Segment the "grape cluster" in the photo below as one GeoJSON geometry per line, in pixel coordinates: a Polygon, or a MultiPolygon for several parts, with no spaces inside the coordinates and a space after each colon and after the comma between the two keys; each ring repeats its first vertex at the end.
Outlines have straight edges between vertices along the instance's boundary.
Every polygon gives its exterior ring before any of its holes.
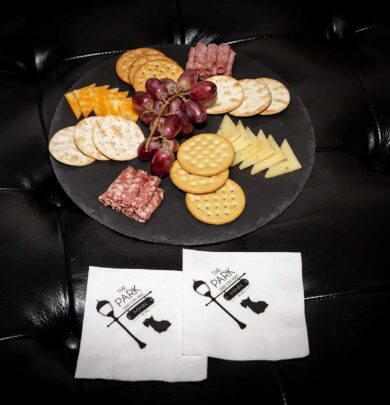
{"type": "Polygon", "coordinates": [[[217,88],[214,83],[207,81],[198,81],[198,74],[196,70],[187,70],[178,78],[177,83],[168,78],[159,79],[150,77],[145,84],[146,92],[138,91],[133,96],[133,106],[140,111],[140,120],[150,128],[150,135],[138,147],[138,158],[145,161],[151,161],[151,170],[152,174],[162,177],[168,174],[174,162],[174,154],[179,148],[178,134],[187,137],[192,135],[195,124],[203,123],[207,117],[205,104],[210,103],[216,98],[217,88]]]}

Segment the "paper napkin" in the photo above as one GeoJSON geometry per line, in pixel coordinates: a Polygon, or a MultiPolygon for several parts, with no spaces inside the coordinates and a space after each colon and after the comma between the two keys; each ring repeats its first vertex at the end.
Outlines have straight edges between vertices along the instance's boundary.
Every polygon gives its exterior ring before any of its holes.
{"type": "Polygon", "coordinates": [[[300,253],[269,253],[207,252],[188,250],[183,250],[183,324],[182,351],[183,355],[207,356],[231,360],[276,360],[303,357],[309,355],[309,349],[304,307],[304,298],[301,257],[300,253]]]}
{"type": "Polygon", "coordinates": [[[75,378],[96,378],[135,381],[144,380],[157,380],[173,382],[180,381],[199,381],[207,378],[207,357],[182,357],[181,352],[181,272],[175,271],[120,269],[90,267],[89,272],[80,350],[75,378]]]}

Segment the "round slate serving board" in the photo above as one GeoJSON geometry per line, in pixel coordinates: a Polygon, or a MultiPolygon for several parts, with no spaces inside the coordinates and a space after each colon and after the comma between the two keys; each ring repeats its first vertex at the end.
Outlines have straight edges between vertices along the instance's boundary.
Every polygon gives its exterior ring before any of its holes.
{"type": "MultiPolygon", "coordinates": [[[[309,116],[300,98],[291,92],[291,103],[284,112],[271,116],[259,116],[241,119],[245,126],[249,126],[256,135],[260,128],[267,134],[272,134],[279,145],[286,137],[302,165],[302,169],[289,174],[270,179],[264,179],[264,172],[251,176],[249,168],[241,171],[237,166],[230,169],[230,177],[243,187],[246,197],[246,206],[242,215],[232,223],[220,226],[207,225],[195,219],[187,210],[185,203],[185,194],[176,188],[166,176],[160,185],[165,191],[164,201],[146,224],[139,223],[102,205],[97,198],[103,193],[123,169],[130,165],[150,172],[150,163],[136,159],[127,162],[99,161],[83,168],[72,167],[62,164],[51,158],[52,164],[57,177],[68,196],[88,215],[103,225],[125,235],[151,242],[190,246],[216,243],[239,237],[255,230],[271,221],[286,209],[298,196],[306,184],[314,163],[315,149],[315,137],[309,116]]],[[[107,59],[88,72],[76,82],[70,90],[94,83],[98,85],[109,84],[111,88],[118,87],[122,90],[133,90],[116,76],[115,69],[116,55],[107,59]]],[[[263,77],[279,78],[271,70],[253,60],[238,54],[234,65],[233,74],[236,79],[263,77]]],[[[62,98],[56,110],[50,129],[50,138],[60,129],[78,123],[64,98],[62,98]]],[[[154,46],[185,67],[189,47],[181,45],[154,46]]],[[[206,124],[195,130],[195,134],[205,132],[216,132],[222,120],[223,115],[209,115],[206,124]]],[[[149,129],[139,123],[146,137],[149,129]]]]}

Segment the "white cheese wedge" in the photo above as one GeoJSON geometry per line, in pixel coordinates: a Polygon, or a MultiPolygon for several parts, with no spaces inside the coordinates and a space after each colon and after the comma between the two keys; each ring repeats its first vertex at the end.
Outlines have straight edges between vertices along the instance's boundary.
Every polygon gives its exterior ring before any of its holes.
{"type": "Polygon", "coordinates": [[[252,144],[246,148],[236,153],[235,152],[235,157],[233,162],[231,166],[234,166],[240,163],[244,160],[248,158],[252,155],[261,150],[262,146],[260,143],[256,142],[257,143],[252,144]]]}
{"type": "Polygon", "coordinates": [[[242,162],[239,167],[242,170],[251,166],[263,160],[268,158],[273,155],[275,151],[271,146],[267,145],[259,150],[259,151],[255,153],[246,159],[242,161],[242,162]]]}
{"type": "Polygon", "coordinates": [[[301,168],[302,167],[300,163],[294,153],[287,140],[285,139],[280,147],[282,152],[286,155],[286,160],[280,162],[270,167],[266,173],[264,178],[270,178],[282,175],[288,173],[292,172],[301,168]]]}
{"type": "Polygon", "coordinates": [[[229,115],[225,114],[220,126],[217,132],[218,135],[222,136],[232,142],[240,137],[240,133],[238,130],[236,126],[229,116],[229,115]]]}
{"type": "Polygon", "coordinates": [[[261,146],[262,146],[260,150],[252,155],[243,160],[240,166],[241,170],[251,166],[271,156],[275,153],[274,149],[262,130],[260,130],[257,136],[257,139],[261,146]]]}
{"type": "Polygon", "coordinates": [[[258,173],[264,170],[269,168],[274,165],[284,160],[286,160],[286,156],[285,155],[272,136],[273,135],[269,135],[268,140],[275,151],[275,152],[272,156],[253,165],[251,172],[251,176],[258,173]]]}
{"type": "Polygon", "coordinates": [[[248,136],[252,142],[253,143],[258,143],[259,140],[258,139],[251,129],[249,127],[245,127],[247,128],[245,129],[248,136]]]}
{"type": "Polygon", "coordinates": [[[252,144],[251,138],[250,137],[246,131],[241,121],[239,121],[236,127],[240,134],[240,137],[233,141],[232,144],[233,148],[236,153],[244,149],[252,144]]]}

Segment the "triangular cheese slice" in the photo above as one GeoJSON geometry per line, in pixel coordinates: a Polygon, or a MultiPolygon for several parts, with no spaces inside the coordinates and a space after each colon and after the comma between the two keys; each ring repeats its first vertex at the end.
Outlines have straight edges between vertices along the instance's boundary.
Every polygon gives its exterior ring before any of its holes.
{"type": "Polygon", "coordinates": [[[120,114],[123,118],[131,120],[135,122],[137,121],[139,117],[139,113],[135,108],[133,105],[132,100],[131,98],[125,98],[127,99],[120,100],[119,107],[120,114]]]}
{"type": "Polygon", "coordinates": [[[227,139],[231,142],[235,140],[240,137],[240,133],[237,129],[235,124],[227,114],[225,114],[220,126],[217,132],[217,134],[227,139]]]}
{"type": "Polygon", "coordinates": [[[95,83],[90,85],[83,88],[74,90],[73,92],[80,106],[82,113],[84,117],[88,117],[92,111],[92,104],[90,100],[91,90],[92,89],[97,85],[95,83]]]}
{"type": "Polygon", "coordinates": [[[82,113],[81,108],[73,92],[70,92],[65,94],[65,97],[68,103],[77,119],[79,119],[82,113]]]}
{"type": "Polygon", "coordinates": [[[252,144],[251,138],[250,137],[246,131],[241,121],[239,121],[236,127],[239,132],[240,136],[239,138],[238,138],[234,141],[232,143],[233,148],[236,153],[243,149],[244,149],[252,144]]]}
{"type": "Polygon", "coordinates": [[[288,173],[299,169],[302,167],[300,163],[294,153],[287,140],[285,139],[281,146],[281,151],[286,155],[286,160],[280,162],[276,164],[269,168],[265,175],[265,178],[269,178],[274,177],[288,173]]]}
{"type": "Polygon", "coordinates": [[[272,136],[273,135],[269,135],[268,140],[275,151],[275,153],[271,156],[270,157],[255,164],[254,165],[251,170],[251,175],[257,174],[258,173],[264,170],[269,168],[274,165],[286,159],[286,157],[272,136]]]}
{"type": "Polygon", "coordinates": [[[271,156],[275,153],[274,149],[262,130],[260,130],[257,136],[257,139],[261,146],[261,149],[244,160],[242,162],[240,166],[241,170],[249,167],[271,156]]]}

